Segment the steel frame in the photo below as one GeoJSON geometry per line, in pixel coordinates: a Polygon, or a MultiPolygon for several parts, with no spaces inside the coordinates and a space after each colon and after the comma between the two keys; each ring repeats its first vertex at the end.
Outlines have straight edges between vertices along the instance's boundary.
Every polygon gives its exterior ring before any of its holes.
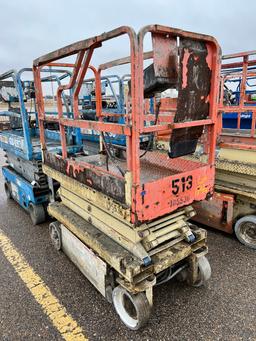
{"type": "MultiPolygon", "coordinates": [[[[176,209],[184,204],[188,205],[195,200],[202,200],[213,191],[216,132],[217,94],[220,64],[219,55],[219,47],[215,39],[209,36],[194,33],[159,25],[151,25],[141,29],[137,35],[132,28],[124,26],[95,37],[80,41],[50,53],[34,60],[33,66],[37,103],[41,144],[45,160],[49,155],[46,144],[44,122],[59,122],[62,155],[57,159],[67,162],[67,169],[72,168],[79,172],[85,169],[90,169],[103,174],[101,169],[84,162],[77,162],[68,158],[65,128],[70,127],[99,130],[97,131],[126,135],[127,157],[127,171],[132,175],[128,184],[130,194],[126,194],[126,204],[131,205],[131,223],[152,219],[176,209]],[[147,118],[143,113],[144,98],[143,91],[143,60],[152,56],[152,51],[147,54],[143,53],[143,43],[144,37],[148,32],[165,36],[185,38],[204,42],[207,46],[208,53],[207,62],[211,69],[211,91],[208,99],[210,105],[209,118],[202,120],[144,126],[144,122],[147,118]],[[196,180],[186,200],[177,200],[170,210],[170,193],[161,196],[169,187],[175,176],[166,177],[158,181],[152,181],[144,185],[140,181],[140,158],[139,141],[141,133],[160,132],[198,126],[208,127],[209,136],[208,145],[208,163],[199,165],[189,172],[179,172],[179,177],[185,176],[192,173],[196,180]],[[101,105],[101,71],[111,67],[131,62],[131,121],[125,124],[107,123],[103,121],[104,116],[110,114],[103,111],[101,105]],[[58,117],[48,116],[45,111],[40,72],[44,66],[73,66],[73,72],[68,85],[59,87],[57,91],[58,117]],[[130,43],[130,56],[100,65],[98,70],[90,64],[94,49],[99,48],[103,42],[122,35],[128,35],[130,43]],[[99,121],[87,121],[79,119],[78,100],[78,95],[88,68],[94,72],[96,88],[96,114],[99,121]],[[62,91],[73,88],[73,105],[74,113],[72,119],[63,117],[63,112],[61,100],[62,91]],[[59,63],[55,61],[76,54],[76,64],[59,63]],[[147,189],[147,201],[152,210],[147,210],[144,203],[145,185],[147,189]],[[156,192],[160,198],[159,204],[154,204],[156,192]],[[198,186],[205,189],[198,192],[198,186]]],[[[121,180],[121,176],[113,175],[121,180]]],[[[179,160],[175,160],[178,165],[179,160]]]]}
{"type": "Polygon", "coordinates": [[[256,150],[256,106],[250,104],[246,99],[246,82],[248,78],[256,76],[256,60],[249,58],[256,55],[256,51],[248,51],[222,56],[223,61],[229,61],[228,63],[222,63],[222,72],[220,86],[220,94],[218,111],[219,115],[218,125],[219,125],[218,131],[220,136],[218,141],[219,147],[234,148],[248,150],[256,150]],[[240,89],[239,104],[230,106],[224,105],[223,101],[224,97],[224,83],[228,80],[232,80],[234,79],[240,79],[241,81],[240,89]],[[222,129],[222,115],[231,112],[237,112],[237,129],[233,130],[228,128],[222,129]],[[241,129],[241,114],[248,112],[252,113],[252,122],[250,131],[245,133],[241,129]],[[233,59],[236,59],[239,58],[243,60],[241,61],[229,62],[233,59]]]}
{"type": "Polygon", "coordinates": [[[252,57],[256,55],[256,51],[250,51],[226,55],[222,57],[223,62],[221,67],[222,71],[220,82],[220,92],[218,112],[218,133],[217,146],[215,191],[212,200],[199,202],[193,205],[197,212],[193,219],[197,222],[203,223],[217,229],[233,234],[235,222],[240,218],[249,215],[255,215],[255,205],[256,201],[255,186],[256,140],[255,128],[256,124],[256,106],[247,101],[246,96],[246,85],[247,79],[256,76],[256,60],[252,57]],[[240,80],[240,93],[238,105],[224,105],[224,85],[226,80],[240,80]],[[238,114],[237,127],[231,129],[222,127],[222,115],[230,112],[238,114]],[[252,120],[251,129],[246,131],[241,128],[241,114],[247,112],[252,112],[252,120]],[[231,61],[239,57],[240,61],[231,61]]]}
{"type": "MultiPolygon", "coordinates": [[[[24,92],[22,82],[22,77],[23,73],[28,72],[32,72],[32,68],[23,68],[18,71],[13,69],[0,75],[0,81],[10,78],[12,78],[16,89],[18,94],[20,112],[22,124],[22,134],[19,136],[14,136],[11,129],[6,130],[1,133],[2,138],[0,140],[0,146],[4,149],[14,154],[27,160],[41,159],[41,152],[39,151],[36,153],[33,149],[32,137],[30,128],[29,123],[29,119],[24,100],[24,92]],[[12,139],[13,143],[9,143],[12,139]]],[[[65,70],[59,70],[49,68],[40,70],[44,73],[52,73],[56,72],[62,74],[62,76],[58,77],[56,75],[54,79],[59,85],[61,80],[67,75],[69,75],[69,71],[65,70]]],[[[41,78],[43,82],[53,79],[53,75],[41,78]]],[[[8,111],[0,112],[0,116],[9,116],[12,114],[8,111]]],[[[49,132],[48,137],[59,140],[59,137],[49,132]]],[[[37,119],[36,107],[35,109],[36,121],[37,119]]]]}

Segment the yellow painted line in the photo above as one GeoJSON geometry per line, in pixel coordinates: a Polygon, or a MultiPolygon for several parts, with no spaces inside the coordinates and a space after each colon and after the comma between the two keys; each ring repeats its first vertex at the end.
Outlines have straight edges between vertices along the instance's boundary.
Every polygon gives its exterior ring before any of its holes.
{"type": "Polygon", "coordinates": [[[5,235],[0,228],[0,248],[7,259],[16,271],[22,280],[26,285],[35,299],[40,305],[45,313],[64,339],[68,341],[84,341],[89,339],[83,334],[82,328],[78,326],[77,322],[68,314],[65,308],[51,292],[51,291],[40,277],[26,261],[13,245],[9,238],[5,235]]]}

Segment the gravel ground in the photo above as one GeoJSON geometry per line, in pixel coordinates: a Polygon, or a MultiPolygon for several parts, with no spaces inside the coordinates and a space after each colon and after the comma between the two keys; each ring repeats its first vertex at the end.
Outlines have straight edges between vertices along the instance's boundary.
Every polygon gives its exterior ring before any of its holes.
{"type": "MultiPolygon", "coordinates": [[[[223,341],[250,340],[256,340],[256,252],[245,248],[232,237],[210,229],[208,233],[209,249],[209,258],[212,268],[212,277],[206,288],[196,289],[174,281],[156,288],[154,292],[154,310],[147,326],[140,331],[136,332],[129,331],[122,325],[113,308],[94,288],[64,254],[54,250],[50,243],[48,232],[48,223],[33,227],[29,217],[19,205],[12,201],[7,202],[1,177],[0,190],[0,227],[11,240],[15,246],[33,268],[41,277],[54,294],[83,329],[90,340],[177,340],[182,341],[219,340],[223,341]]],[[[60,336],[9,263],[0,250],[0,340],[6,341],[33,340],[61,340],[60,336]]],[[[1,153],[1,165],[3,162],[3,154],[1,153]]]]}

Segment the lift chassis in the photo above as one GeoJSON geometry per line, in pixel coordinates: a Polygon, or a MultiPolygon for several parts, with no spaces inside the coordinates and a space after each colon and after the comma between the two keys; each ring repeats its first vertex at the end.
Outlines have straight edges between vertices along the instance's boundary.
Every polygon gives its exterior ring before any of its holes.
{"type": "MultiPolygon", "coordinates": [[[[216,97],[219,69],[219,47],[214,38],[208,36],[157,25],[143,27],[137,35],[133,29],[125,26],[92,38],[78,42],[43,56],[34,61],[34,73],[41,143],[43,155],[43,171],[48,177],[58,181],[60,202],[54,201],[48,206],[48,213],[57,220],[50,224],[50,235],[56,249],[62,249],[101,293],[113,304],[122,321],[131,329],[138,329],[147,322],[153,303],[153,287],[176,277],[194,286],[201,286],[210,278],[211,269],[206,257],[207,249],[205,231],[187,222],[196,213],[191,205],[195,200],[200,201],[212,195],[214,180],[214,162],[216,131],[216,97]],[[111,112],[105,112],[102,108],[100,79],[104,70],[124,64],[129,64],[131,77],[123,124],[106,122],[105,117],[111,117],[111,112]],[[58,117],[46,114],[39,70],[45,66],[64,67],[59,59],[75,55],[75,62],[65,65],[73,69],[70,83],[57,89],[58,117]],[[79,153],[69,153],[65,127],[74,127],[78,129],[92,129],[99,132],[101,137],[101,153],[93,155],[86,154],[86,144],[79,153]],[[104,63],[96,68],[90,64],[93,52],[102,46],[104,41],[128,35],[130,50],[130,56],[104,63]],[[78,105],[78,94],[89,69],[93,72],[95,79],[95,89],[97,121],[82,120],[78,105]],[[163,122],[159,107],[159,93],[169,88],[176,88],[179,94],[177,109],[167,113],[173,121],[163,122]],[[155,132],[171,131],[169,153],[158,152],[152,143],[144,150],[140,149],[140,136],[147,133],[152,141],[155,132]],[[49,150],[45,142],[45,121],[59,123],[62,153],[55,153],[49,150]],[[126,135],[125,157],[117,159],[112,153],[107,138],[111,133],[126,135]],[[62,92],[72,87],[73,119],[63,117],[61,98],[62,92]],[[204,134],[206,162],[196,162],[184,157],[195,152],[197,141],[204,134]],[[143,53],[143,41],[146,33],[152,36],[152,51],[143,53]],[[145,98],[155,97],[155,112],[146,112],[145,98]],[[149,58],[153,63],[143,68],[149,58]]],[[[79,146],[78,138],[74,143],[79,146]]]]}
{"type": "Polygon", "coordinates": [[[218,113],[218,121],[219,125],[218,132],[216,156],[216,182],[214,195],[211,201],[203,201],[195,204],[194,207],[198,214],[192,219],[231,234],[234,232],[239,241],[250,248],[256,249],[256,139],[256,103],[252,96],[256,91],[255,81],[256,77],[256,61],[255,59],[256,51],[249,51],[223,56],[223,60],[220,87],[220,93],[218,113]],[[227,88],[226,84],[232,83],[239,82],[239,86],[235,92],[237,97],[234,103],[229,98],[232,91],[227,88]],[[227,121],[226,116],[231,114],[236,118],[231,127],[227,127],[227,121]],[[245,117],[249,117],[248,121],[245,126],[245,117]]]}

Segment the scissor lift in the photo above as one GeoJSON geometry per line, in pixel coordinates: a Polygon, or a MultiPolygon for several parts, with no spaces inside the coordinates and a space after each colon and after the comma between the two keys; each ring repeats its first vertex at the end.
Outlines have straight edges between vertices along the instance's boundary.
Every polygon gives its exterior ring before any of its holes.
{"type": "Polygon", "coordinates": [[[158,25],[143,27],[137,35],[132,28],[124,26],[98,36],[75,43],[34,60],[34,73],[41,143],[43,155],[43,171],[49,177],[58,181],[60,185],[59,194],[62,202],[51,202],[48,207],[48,213],[57,220],[50,224],[50,232],[53,243],[58,250],[62,249],[101,293],[113,304],[122,321],[131,329],[138,329],[148,320],[153,302],[153,287],[169,280],[176,276],[194,286],[201,286],[210,278],[211,270],[207,257],[206,232],[187,221],[195,213],[191,205],[196,200],[202,200],[212,195],[215,175],[214,164],[216,133],[216,120],[217,86],[219,82],[219,48],[215,38],[158,25]],[[112,114],[102,109],[101,86],[100,81],[103,71],[124,64],[130,66],[129,92],[123,124],[103,121],[112,114]],[[62,58],[74,56],[75,62],[67,64],[73,70],[70,83],[57,89],[58,117],[46,114],[40,74],[41,68],[55,66],[62,58]],[[66,127],[74,127],[78,129],[92,129],[99,132],[101,137],[101,154],[86,155],[86,143],[83,152],[74,154],[67,151],[67,140],[66,127]],[[122,35],[129,38],[130,55],[95,67],[91,65],[92,57],[97,50],[103,50],[105,40],[115,40],[122,35]],[[96,107],[97,121],[83,120],[79,108],[79,92],[89,68],[93,71],[95,79],[96,107]],[[169,152],[160,152],[151,145],[144,150],[140,149],[140,135],[153,134],[170,130],[169,152]],[[167,88],[174,88],[178,90],[177,108],[169,112],[172,122],[163,121],[161,116],[159,94],[167,88]],[[45,136],[45,125],[49,122],[59,123],[62,151],[58,154],[47,147],[45,136]],[[110,133],[126,135],[126,149],[123,158],[116,158],[111,151],[111,145],[106,138],[110,133]],[[65,118],[62,111],[61,93],[72,88],[73,118],[65,118]],[[197,141],[201,135],[205,136],[205,162],[189,160],[182,157],[195,152],[197,141]],[[144,52],[143,43],[146,34],[151,36],[152,51],[144,52]],[[156,105],[154,112],[148,111],[145,99],[154,97],[156,105]]]}
{"type": "MultiPolygon", "coordinates": [[[[130,79],[130,74],[125,74],[121,76],[112,74],[112,75],[101,76],[102,100],[102,107],[105,113],[110,112],[111,116],[103,118],[105,122],[110,122],[114,123],[125,124],[125,116],[124,118],[126,104],[125,91],[127,88],[127,84],[130,79]]],[[[82,108],[80,112],[83,119],[98,120],[96,113],[95,83],[94,78],[84,79],[82,87],[87,87],[87,96],[79,96],[82,103],[82,108]]],[[[106,141],[113,146],[113,152],[118,155],[122,154],[123,151],[126,144],[126,135],[112,134],[105,136],[106,141]]],[[[82,140],[86,141],[90,141],[98,145],[100,138],[100,133],[91,129],[82,130],[82,140]]],[[[149,134],[140,135],[140,147],[145,148],[148,144],[150,138],[149,134]]]]}
{"type": "Polygon", "coordinates": [[[255,93],[256,87],[255,81],[256,77],[256,51],[250,51],[223,56],[223,62],[222,67],[219,106],[219,130],[217,142],[216,161],[216,182],[213,200],[200,202],[194,205],[198,214],[193,219],[199,222],[224,231],[230,233],[234,231],[239,241],[247,246],[256,249],[256,135],[255,131],[256,127],[256,102],[250,97],[255,93]],[[232,94],[232,89],[229,85],[234,83],[239,83],[239,88],[235,88],[236,97],[234,102],[229,100],[232,94]],[[226,127],[232,124],[228,121],[231,117],[234,122],[231,127],[226,127]]]}
{"type": "MultiPolygon", "coordinates": [[[[42,170],[41,150],[40,145],[37,114],[35,107],[35,95],[32,68],[25,68],[18,71],[12,70],[0,75],[1,94],[2,104],[4,103],[9,106],[0,112],[0,116],[8,119],[8,127],[4,129],[0,132],[0,147],[5,151],[6,161],[6,165],[2,167],[2,170],[5,181],[5,189],[7,198],[16,200],[25,210],[29,212],[33,224],[39,224],[46,220],[46,207],[49,200],[50,190],[47,177],[42,170]]],[[[66,70],[43,69],[42,73],[48,73],[48,77],[42,77],[42,82],[48,82],[53,81],[60,84],[61,80],[69,76],[66,70]]],[[[57,131],[46,129],[47,143],[49,148],[53,149],[58,147],[59,134],[57,131]]],[[[51,185],[53,192],[56,187],[56,183],[51,185]]]]}

